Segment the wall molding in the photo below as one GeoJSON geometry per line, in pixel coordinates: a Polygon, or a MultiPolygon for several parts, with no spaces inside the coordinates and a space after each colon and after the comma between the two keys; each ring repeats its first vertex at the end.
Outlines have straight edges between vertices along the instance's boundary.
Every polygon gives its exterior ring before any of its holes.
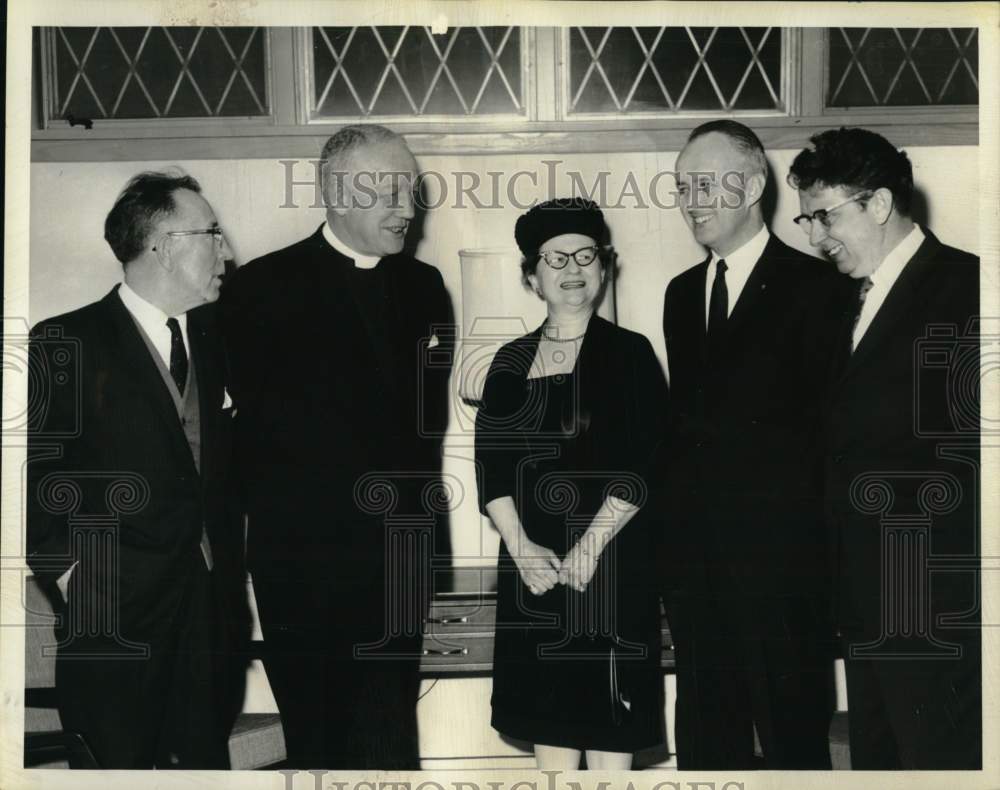
{"type": "MultiPolygon", "coordinates": [[[[31,162],[51,162],[315,158],[328,137],[340,127],[336,124],[283,125],[205,124],[186,125],[177,123],[168,126],[141,124],[86,130],[79,128],[36,130],[32,135],[31,162]]],[[[530,122],[501,128],[495,123],[451,125],[406,123],[396,126],[416,155],[453,155],[568,154],[679,151],[692,127],[720,115],[708,114],[699,117],[618,121],[530,122]]],[[[863,126],[880,133],[899,147],[924,146],[979,145],[978,110],[951,112],[886,112],[882,110],[807,116],[737,117],[756,130],[767,149],[803,148],[815,132],[840,126],[863,126]]]]}

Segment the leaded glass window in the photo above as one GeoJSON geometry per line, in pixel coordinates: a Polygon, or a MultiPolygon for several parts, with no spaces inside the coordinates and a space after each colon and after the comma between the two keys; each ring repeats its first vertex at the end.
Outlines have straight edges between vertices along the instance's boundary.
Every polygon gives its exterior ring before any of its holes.
{"type": "Polygon", "coordinates": [[[608,27],[575,27],[569,32],[569,113],[621,113],[750,110],[773,111],[782,109],[782,34],[778,28],[608,27]]]}
{"type": "Polygon", "coordinates": [[[829,32],[829,70],[827,107],[839,107],[958,105],[974,105],[978,103],[978,31],[974,29],[928,28],[831,28],[829,32]]]}
{"type": "Polygon", "coordinates": [[[313,118],[348,118],[390,116],[472,116],[524,114],[521,55],[522,51],[520,27],[455,27],[442,34],[434,34],[429,26],[383,27],[312,27],[313,78],[312,83],[313,118]]]}
{"type": "Polygon", "coordinates": [[[42,33],[47,46],[48,118],[135,119],[268,116],[269,112],[267,47],[268,37],[265,29],[254,27],[61,27],[44,29],[42,33]]]}

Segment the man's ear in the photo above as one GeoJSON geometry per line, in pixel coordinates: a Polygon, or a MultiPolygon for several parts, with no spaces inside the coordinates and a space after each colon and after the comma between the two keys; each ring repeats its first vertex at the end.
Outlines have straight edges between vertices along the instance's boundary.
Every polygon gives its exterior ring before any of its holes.
{"type": "Polygon", "coordinates": [[[756,205],[762,199],[766,183],[766,176],[761,173],[755,173],[750,175],[746,182],[746,195],[748,206],[756,205]]]}
{"type": "Polygon", "coordinates": [[[151,249],[159,267],[165,271],[169,272],[173,270],[174,264],[172,258],[172,249],[173,237],[163,234],[157,239],[156,243],[151,249]]]}
{"type": "Polygon", "coordinates": [[[883,187],[875,190],[872,196],[868,199],[869,211],[879,224],[885,224],[893,212],[894,204],[894,199],[891,190],[883,187]]]}

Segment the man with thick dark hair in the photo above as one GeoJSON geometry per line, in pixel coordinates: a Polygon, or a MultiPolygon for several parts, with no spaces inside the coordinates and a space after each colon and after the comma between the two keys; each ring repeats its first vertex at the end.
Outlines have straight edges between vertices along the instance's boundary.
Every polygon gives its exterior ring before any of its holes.
{"type": "Polygon", "coordinates": [[[826,431],[825,508],[836,552],[834,568],[835,614],[846,660],[852,768],[859,769],[978,769],[981,764],[981,696],[978,568],[979,540],[979,270],[977,257],[946,245],[912,219],[913,181],[909,158],[881,136],[865,129],[845,128],[818,133],[793,162],[788,182],[798,189],[802,214],[795,220],[853,286],[852,308],[839,331],[839,355],[830,384],[826,431]]]}
{"type": "Polygon", "coordinates": [[[435,495],[440,485],[441,440],[447,420],[447,387],[451,355],[451,306],[439,270],[402,252],[413,213],[417,164],[402,138],[382,126],[358,125],[341,128],[323,147],[322,171],[327,220],[309,238],[248,263],[227,284],[222,303],[237,409],[237,440],[248,513],[248,557],[265,643],[265,667],[281,714],[290,768],[419,769],[416,711],[421,625],[427,613],[435,495]]]}
{"type": "Polygon", "coordinates": [[[702,262],[674,278],[666,289],[663,323],[670,371],[670,428],[667,478],[668,514],[663,544],[665,605],[676,649],[678,767],[684,770],[821,769],[831,767],[828,738],[833,698],[833,656],[829,649],[825,570],[827,563],[820,500],[817,438],[823,377],[830,364],[836,312],[836,276],[824,264],[785,245],[766,228],[761,207],[768,171],[763,147],[753,131],[733,120],[707,122],[693,131],[676,164],[682,213],[694,236],[710,252],[702,262]],[[754,731],[761,745],[763,761],[755,758],[754,731]]]}
{"type": "Polygon", "coordinates": [[[227,740],[236,712],[225,698],[230,611],[225,610],[234,586],[246,592],[238,571],[241,536],[226,514],[231,411],[224,389],[222,349],[210,304],[217,299],[229,248],[213,211],[193,177],[152,171],[131,178],[106,218],[105,237],[124,269],[124,281],[98,302],[39,323],[32,334],[29,400],[35,405],[29,441],[27,513],[28,563],[59,614],[56,690],[63,729],[81,734],[101,768],[225,769],[229,766],[227,740]]]}

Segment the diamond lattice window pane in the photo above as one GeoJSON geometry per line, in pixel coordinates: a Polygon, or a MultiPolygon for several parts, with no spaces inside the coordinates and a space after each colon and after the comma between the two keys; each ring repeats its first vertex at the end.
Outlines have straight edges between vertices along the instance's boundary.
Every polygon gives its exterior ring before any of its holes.
{"type": "Polygon", "coordinates": [[[173,27],[169,28],[47,28],[53,64],[51,118],[72,116],[88,118],[132,119],[264,116],[268,114],[266,34],[262,28],[173,27]]]}
{"type": "Polygon", "coordinates": [[[827,107],[959,105],[975,105],[979,102],[978,79],[978,35],[976,29],[927,28],[830,28],[829,33],[829,85],[827,107]]]}
{"type": "Polygon", "coordinates": [[[572,28],[569,35],[569,69],[570,113],[622,113],[707,110],[773,110],[781,108],[781,69],[782,47],[780,30],[770,28],[599,27],[572,28]]]}
{"type": "Polygon", "coordinates": [[[312,29],[315,117],[348,118],[375,116],[482,115],[501,114],[523,114],[520,28],[511,27],[458,27],[436,36],[426,27],[319,27],[312,29]]]}

